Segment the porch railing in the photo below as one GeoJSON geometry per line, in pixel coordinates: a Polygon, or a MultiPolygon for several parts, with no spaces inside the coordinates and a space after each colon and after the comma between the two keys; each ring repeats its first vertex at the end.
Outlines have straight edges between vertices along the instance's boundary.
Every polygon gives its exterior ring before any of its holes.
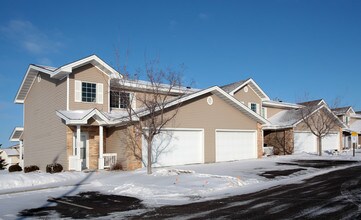
{"type": "Polygon", "coordinates": [[[69,156],[69,170],[81,171],[80,170],[80,162],[78,158],[76,157],[78,156],[76,156],[72,155],[74,156],[69,156]]]}
{"type": "Polygon", "coordinates": [[[103,154],[104,162],[104,168],[109,168],[115,164],[116,164],[117,160],[117,153],[105,153],[103,154]]]}

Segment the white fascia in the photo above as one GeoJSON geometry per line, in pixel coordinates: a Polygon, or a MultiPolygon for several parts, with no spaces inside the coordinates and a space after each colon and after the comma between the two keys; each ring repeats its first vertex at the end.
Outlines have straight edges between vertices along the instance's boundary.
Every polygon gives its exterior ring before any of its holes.
{"type": "MultiPolygon", "coordinates": [[[[214,86],[207,89],[191,94],[179,99],[173,101],[169,103],[164,108],[168,108],[191,99],[198,97],[207,93],[211,93],[216,91],[216,93],[212,93],[223,99],[227,99],[231,101],[234,105],[236,107],[240,110],[252,117],[258,121],[264,124],[270,124],[270,122],[251,110],[249,108],[232,96],[217,86],[214,86]]],[[[141,113],[139,117],[147,116],[148,112],[149,111],[145,111],[141,113]]]]}

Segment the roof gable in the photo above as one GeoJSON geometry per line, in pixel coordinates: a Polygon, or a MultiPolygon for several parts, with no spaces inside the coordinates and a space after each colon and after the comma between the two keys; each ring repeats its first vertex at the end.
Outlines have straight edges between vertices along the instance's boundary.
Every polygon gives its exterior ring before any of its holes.
{"type": "Polygon", "coordinates": [[[251,87],[258,96],[263,100],[270,100],[270,99],[266,94],[257,84],[252,78],[250,78],[246,80],[243,80],[233,83],[220,87],[222,89],[226,92],[233,96],[235,93],[247,85],[251,87]]]}
{"type": "Polygon", "coordinates": [[[35,79],[39,72],[42,72],[49,75],[52,78],[60,80],[70,74],[75,69],[79,67],[83,66],[87,64],[91,64],[98,68],[106,74],[111,78],[121,78],[122,76],[115,70],[98,57],[96,55],[92,55],[87,57],[73,62],[62,66],[58,68],[51,67],[38,65],[30,64],[27,70],[20,87],[15,98],[15,103],[24,103],[27,95],[35,79]]]}
{"type": "MultiPolygon", "coordinates": [[[[208,93],[212,93],[212,94],[216,95],[222,99],[228,104],[236,108],[242,112],[247,116],[253,119],[262,124],[269,124],[269,122],[265,119],[253,111],[245,105],[229,94],[219,87],[218,86],[214,86],[207,89],[201,90],[197,92],[189,94],[183,97],[174,100],[167,104],[166,108],[169,108],[180,103],[190,100],[194,99],[208,93]]],[[[148,114],[145,112],[140,116],[145,116],[148,114]]]]}
{"type": "Polygon", "coordinates": [[[346,115],[347,113],[354,114],[355,114],[355,112],[351,106],[345,106],[347,107],[342,107],[331,109],[336,115],[346,115]]]}
{"type": "MultiPolygon", "coordinates": [[[[269,121],[273,124],[270,126],[267,127],[269,128],[277,128],[292,127],[296,126],[302,122],[303,120],[302,116],[299,111],[301,111],[301,109],[292,109],[290,110],[284,110],[276,114],[270,118],[269,117],[269,121]]],[[[334,117],[340,127],[344,128],[346,127],[342,121],[329,109],[327,105],[310,105],[312,106],[307,106],[312,109],[310,109],[310,113],[305,117],[309,117],[318,111],[324,109],[330,113],[331,117],[334,117]]]]}

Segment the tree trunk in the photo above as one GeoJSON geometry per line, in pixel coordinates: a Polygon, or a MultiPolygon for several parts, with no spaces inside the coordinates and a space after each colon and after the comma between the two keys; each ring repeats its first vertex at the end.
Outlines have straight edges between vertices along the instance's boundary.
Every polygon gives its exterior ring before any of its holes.
{"type": "Polygon", "coordinates": [[[147,141],[147,174],[152,174],[152,145],[151,147],[152,142],[151,138],[148,138],[147,141]]]}
{"type": "Polygon", "coordinates": [[[321,156],[322,156],[322,138],[320,137],[318,137],[318,155],[321,156]]]}

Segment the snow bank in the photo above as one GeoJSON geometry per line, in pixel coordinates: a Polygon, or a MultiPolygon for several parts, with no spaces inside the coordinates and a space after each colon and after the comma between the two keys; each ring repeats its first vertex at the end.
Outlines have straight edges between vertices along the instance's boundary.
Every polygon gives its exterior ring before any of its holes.
{"type": "Polygon", "coordinates": [[[210,199],[223,195],[231,189],[235,189],[252,183],[256,183],[259,181],[253,179],[244,181],[237,177],[199,173],[192,170],[176,169],[168,169],[161,168],[155,169],[152,175],[147,175],[145,170],[133,171],[130,178],[129,172],[124,175],[124,173],[116,173],[108,177],[95,180],[90,184],[95,186],[105,193],[130,196],[136,197],[143,200],[147,205],[178,204],[186,203],[190,201],[210,199]]]}
{"type": "Polygon", "coordinates": [[[11,173],[5,172],[0,173],[0,190],[4,190],[14,188],[27,187],[43,185],[54,183],[58,183],[60,182],[64,183],[68,182],[72,180],[78,180],[84,177],[86,173],[82,173],[76,172],[77,173],[69,172],[65,172],[52,174],[41,172],[33,172],[29,173],[15,172],[11,173]]]}

